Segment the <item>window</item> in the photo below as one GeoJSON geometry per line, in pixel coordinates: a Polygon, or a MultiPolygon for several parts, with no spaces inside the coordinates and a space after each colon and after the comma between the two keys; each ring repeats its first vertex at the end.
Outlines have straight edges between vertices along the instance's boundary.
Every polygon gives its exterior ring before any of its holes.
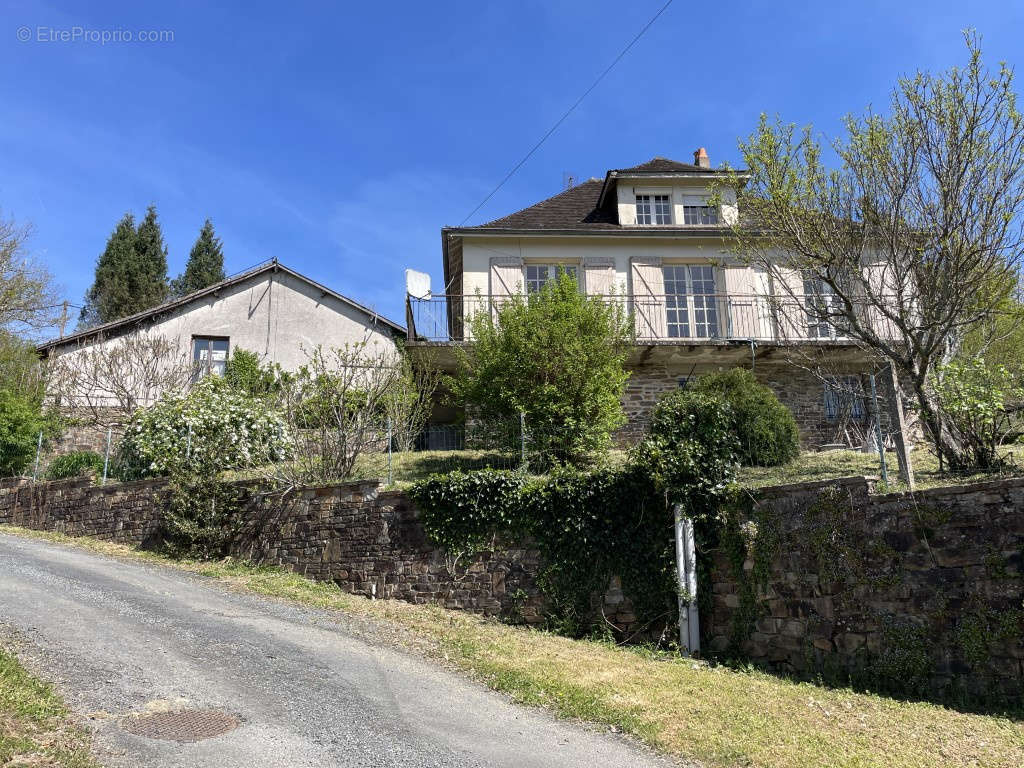
{"type": "Polygon", "coordinates": [[[824,388],[824,408],[826,421],[833,422],[844,420],[862,421],[865,413],[863,392],[860,379],[856,376],[837,376],[829,379],[824,388]]]}
{"type": "Polygon", "coordinates": [[[832,289],[819,278],[805,277],[803,282],[804,298],[804,305],[807,321],[807,330],[808,338],[820,338],[827,339],[836,337],[836,328],[828,319],[839,309],[836,305],[837,300],[832,289]]]}
{"type": "Polygon", "coordinates": [[[685,225],[713,225],[718,224],[718,209],[708,204],[708,199],[704,197],[694,196],[685,196],[683,203],[683,221],[685,225]]]}
{"type": "Polygon", "coordinates": [[[193,341],[193,360],[196,378],[210,374],[220,376],[224,375],[229,349],[229,339],[225,337],[208,337],[194,336],[193,341]]]}
{"type": "Polygon", "coordinates": [[[674,265],[663,267],[665,290],[667,334],[671,338],[713,338],[719,336],[719,324],[714,267],[702,265],[674,265]]]}
{"type": "Polygon", "coordinates": [[[641,225],[670,225],[672,221],[670,196],[666,194],[660,195],[643,194],[636,196],[636,224],[641,225]]]}
{"type": "Polygon", "coordinates": [[[527,264],[525,268],[525,285],[528,293],[538,293],[545,284],[555,278],[558,273],[563,272],[569,275],[579,282],[577,266],[570,264],[527,264]]]}

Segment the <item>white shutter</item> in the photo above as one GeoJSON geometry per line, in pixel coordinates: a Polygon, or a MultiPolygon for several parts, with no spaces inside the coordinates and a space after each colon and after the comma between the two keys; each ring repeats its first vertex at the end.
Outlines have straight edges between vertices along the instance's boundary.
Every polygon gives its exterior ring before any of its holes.
{"type": "Polygon", "coordinates": [[[665,304],[664,275],[662,269],[662,260],[658,257],[633,257],[631,261],[631,275],[633,308],[637,336],[642,339],[663,339],[667,337],[667,324],[665,304]]]}
{"type": "Polygon", "coordinates": [[[523,260],[518,257],[495,257],[490,260],[489,293],[491,297],[499,297],[515,295],[523,292],[523,260]]]}
{"type": "Polygon", "coordinates": [[[585,257],[583,261],[583,278],[582,285],[587,295],[598,296],[611,296],[615,291],[615,266],[614,259],[610,257],[585,257]]]}
{"type": "Polygon", "coordinates": [[[803,275],[800,270],[780,267],[777,271],[777,277],[781,277],[783,285],[774,285],[774,298],[777,311],[778,335],[780,339],[804,339],[808,337],[808,324],[805,304],[803,275]]]}
{"type": "Polygon", "coordinates": [[[753,269],[743,264],[725,265],[723,271],[728,310],[728,325],[727,334],[733,338],[759,338],[759,319],[755,285],[755,278],[753,269]]]}
{"type": "Polygon", "coordinates": [[[864,266],[864,275],[874,299],[870,301],[863,314],[872,329],[880,337],[884,339],[896,339],[900,335],[894,323],[882,313],[875,303],[888,305],[889,309],[895,314],[898,302],[895,280],[887,263],[882,262],[864,266]]]}

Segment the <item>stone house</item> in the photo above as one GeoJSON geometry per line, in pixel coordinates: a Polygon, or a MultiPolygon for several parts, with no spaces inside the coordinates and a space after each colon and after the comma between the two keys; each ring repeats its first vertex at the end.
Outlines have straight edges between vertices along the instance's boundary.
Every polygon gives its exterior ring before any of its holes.
{"type": "Polygon", "coordinates": [[[280,365],[284,370],[294,370],[306,362],[308,352],[319,345],[329,348],[359,343],[390,350],[406,333],[405,328],[363,305],[273,260],[206,288],[139,313],[106,324],[49,341],[37,349],[53,370],[72,371],[77,378],[74,385],[51,393],[66,413],[78,417],[57,447],[57,452],[99,448],[105,438],[106,426],[123,418],[123,403],[128,399],[145,406],[159,396],[162,385],[185,376],[185,380],[206,374],[221,375],[231,352],[239,347],[258,354],[264,362],[280,365]],[[125,368],[122,376],[111,370],[97,370],[120,364],[125,368]],[[135,350],[142,359],[128,359],[135,350]],[[102,354],[120,348],[121,354],[102,354]]]}
{"type": "Polygon", "coordinates": [[[593,178],[522,210],[478,226],[442,228],[441,236],[445,291],[439,295],[408,295],[407,306],[410,345],[435,346],[442,350],[467,342],[466,318],[479,311],[490,311],[510,294],[533,292],[563,269],[575,276],[584,292],[624,304],[635,320],[636,343],[629,360],[631,375],[623,403],[629,420],[620,437],[631,438],[641,430],[647,413],[662,394],[701,374],[741,366],[753,369],[756,377],[771,387],[796,416],[805,448],[839,444],[860,445],[866,432],[868,414],[861,375],[871,370],[867,357],[856,344],[808,316],[805,301],[827,301],[820,288],[794,272],[789,286],[774,285],[770,273],[746,264],[730,252],[728,227],[738,219],[735,189],[721,184],[725,171],[712,169],[705,149],[699,149],[690,164],[658,157],[637,166],[607,171],[603,179],[593,178]],[[836,376],[822,376],[798,362],[809,357],[826,361],[836,376]]]}

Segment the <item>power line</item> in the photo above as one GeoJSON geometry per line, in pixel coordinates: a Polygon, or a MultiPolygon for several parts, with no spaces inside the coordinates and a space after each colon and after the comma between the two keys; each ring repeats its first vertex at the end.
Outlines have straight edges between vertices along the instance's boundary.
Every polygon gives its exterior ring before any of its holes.
{"type": "Polygon", "coordinates": [[[488,195],[460,222],[460,226],[464,225],[476,212],[480,210],[529,159],[546,141],[629,51],[666,10],[672,4],[673,0],[668,0],[601,73],[583,93],[527,153],[506,175],[488,195]]]}

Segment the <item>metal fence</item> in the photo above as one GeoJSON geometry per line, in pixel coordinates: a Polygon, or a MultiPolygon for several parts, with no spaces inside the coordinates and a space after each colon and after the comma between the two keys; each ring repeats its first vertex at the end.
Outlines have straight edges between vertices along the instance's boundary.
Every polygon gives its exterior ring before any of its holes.
{"type": "MultiPolygon", "coordinates": [[[[844,340],[842,310],[833,296],[824,294],[784,297],[749,294],[688,294],[605,295],[595,296],[606,303],[620,307],[631,318],[637,341],[752,339],[760,341],[826,340],[844,340]]],[[[408,297],[407,308],[410,339],[426,341],[465,341],[469,336],[471,319],[481,313],[495,315],[514,298],[507,295],[435,295],[424,298],[408,297]]],[[[877,308],[866,304],[857,310],[880,334],[892,336],[893,330],[877,308]]]]}

